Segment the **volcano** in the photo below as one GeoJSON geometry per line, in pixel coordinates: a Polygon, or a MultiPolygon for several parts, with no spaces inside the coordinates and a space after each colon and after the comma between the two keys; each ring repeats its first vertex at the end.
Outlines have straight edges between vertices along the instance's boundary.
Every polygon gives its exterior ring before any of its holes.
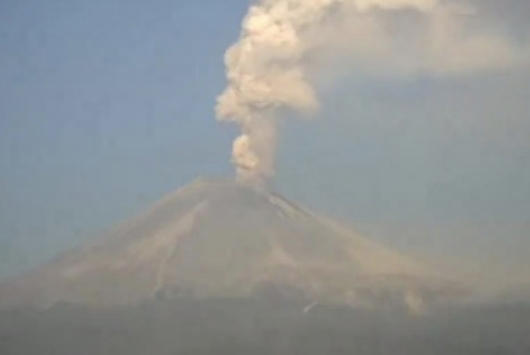
{"type": "Polygon", "coordinates": [[[217,298],[278,297],[302,299],[310,304],[341,304],[356,307],[377,307],[391,305],[421,311],[432,304],[454,296],[458,291],[455,284],[420,262],[366,239],[350,228],[311,212],[266,189],[257,189],[231,181],[199,179],[158,201],[147,212],[116,227],[90,245],[64,253],[52,262],[7,283],[0,288],[0,307],[30,306],[46,308],[58,303],[70,303],[95,306],[133,305],[161,298],[193,297],[201,299],[217,298]]]}

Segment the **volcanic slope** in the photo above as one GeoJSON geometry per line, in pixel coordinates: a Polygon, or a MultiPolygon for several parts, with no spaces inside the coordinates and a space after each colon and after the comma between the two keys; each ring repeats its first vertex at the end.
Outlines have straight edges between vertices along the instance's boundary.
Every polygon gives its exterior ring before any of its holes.
{"type": "Polygon", "coordinates": [[[345,304],[357,307],[397,306],[420,312],[433,303],[450,298],[459,293],[458,287],[421,263],[360,236],[355,231],[332,220],[312,213],[267,190],[248,187],[231,181],[199,179],[164,198],[143,214],[118,226],[91,245],[65,253],[49,264],[8,282],[0,288],[0,307],[31,306],[45,308],[61,302],[98,306],[127,305],[136,304],[159,298],[187,297],[202,298],[283,297],[299,298],[310,303],[345,304]]]}

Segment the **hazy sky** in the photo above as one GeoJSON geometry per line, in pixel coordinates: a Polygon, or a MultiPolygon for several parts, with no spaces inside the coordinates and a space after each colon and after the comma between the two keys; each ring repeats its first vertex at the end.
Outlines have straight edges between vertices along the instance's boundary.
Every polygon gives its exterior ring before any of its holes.
{"type": "MultiPolygon", "coordinates": [[[[223,56],[225,49],[237,39],[241,21],[248,5],[248,0],[153,1],[5,0],[0,3],[0,277],[49,258],[58,251],[78,244],[118,221],[139,212],[153,201],[198,176],[231,176],[230,151],[236,128],[215,122],[213,110],[215,99],[225,86],[223,56]]],[[[321,88],[322,109],[312,121],[287,120],[281,126],[275,187],[287,196],[315,209],[358,225],[362,232],[400,247],[473,256],[485,255],[492,260],[525,260],[530,254],[530,73],[525,65],[517,69],[447,77],[416,76],[400,80],[376,79],[357,73],[340,78],[337,86],[321,88]]],[[[530,4],[527,0],[477,1],[482,7],[480,26],[494,26],[513,43],[527,43],[530,38],[530,4]]]]}

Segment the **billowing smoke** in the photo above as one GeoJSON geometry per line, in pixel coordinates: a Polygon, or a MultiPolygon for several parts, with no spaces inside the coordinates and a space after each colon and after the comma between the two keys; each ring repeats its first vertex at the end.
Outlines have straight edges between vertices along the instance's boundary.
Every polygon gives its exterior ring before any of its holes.
{"type": "Polygon", "coordinates": [[[474,22],[478,10],[460,1],[420,0],[262,0],[251,6],[243,22],[240,40],[226,52],[227,88],[218,99],[217,119],[236,122],[241,128],[241,135],[234,141],[232,157],[239,180],[254,183],[264,182],[274,174],[277,120],[282,114],[281,109],[290,109],[307,116],[318,110],[319,102],[315,86],[317,76],[328,73],[330,78],[358,72],[371,75],[400,77],[408,75],[424,74],[437,76],[510,66],[514,64],[517,56],[512,44],[492,28],[483,28],[474,22]]]}

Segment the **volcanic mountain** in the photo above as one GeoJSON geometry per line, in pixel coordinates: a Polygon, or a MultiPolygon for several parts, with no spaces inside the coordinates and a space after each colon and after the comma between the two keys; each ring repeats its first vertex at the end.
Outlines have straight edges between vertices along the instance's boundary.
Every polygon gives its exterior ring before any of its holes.
{"type": "Polygon", "coordinates": [[[350,228],[304,209],[265,189],[257,189],[230,181],[200,179],[169,195],[150,208],[147,212],[116,227],[91,245],[65,253],[48,264],[0,286],[0,307],[15,307],[22,306],[47,307],[63,302],[95,306],[131,305],[161,298],[192,297],[201,299],[210,298],[282,297],[303,299],[307,303],[345,304],[358,307],[378,307],[382,305],[395,305],[420,312],[430,304],[453,296],[459,292],[457,287],[421,263],[364,238],[350,228]]]}

